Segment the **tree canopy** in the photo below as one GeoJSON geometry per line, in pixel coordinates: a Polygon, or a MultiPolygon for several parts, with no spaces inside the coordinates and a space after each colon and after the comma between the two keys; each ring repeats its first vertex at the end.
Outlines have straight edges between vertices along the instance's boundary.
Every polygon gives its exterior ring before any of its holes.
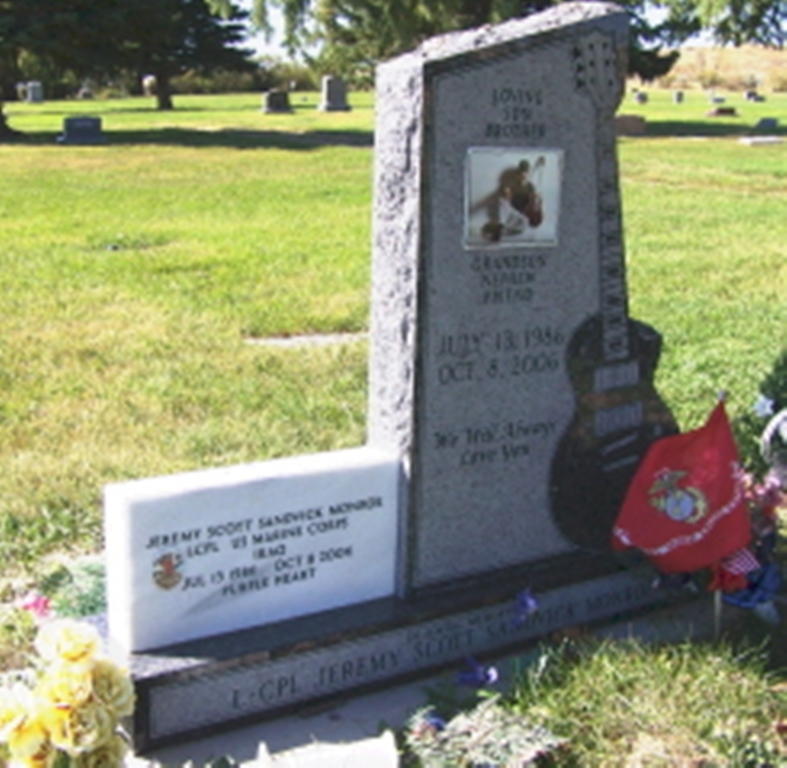
{"type": "Polygon", "coordinates": [[[699,0],[696,10],[698,24],[711,31],[718,42],[737,46],[747,43],[754,43],[772,47],[783,47],[787,39],[787,0],[699,0]]]}
{"type": "MultiPolygon", "coordinates": [[[[324,68],[350,76],[370,77],[373,65],[378,61],[410,49],[426,37],[442,32],[482,25],[536,12],[554,4],[556,0],[253,0],[252,18],[260,28],[270,31],[269,14],[274,7],[281,10],[284,21],[284,41],[290,52],[298,51],[324,68]]],[[[721,43],[743,44],[747,42],[775,45],[784,44],[784,24],[787,17],[787,0],[618,0],[631,16],[632,43],[629,71],[648,81],[665,74],[678,57],[674,49],[700,31],[708,32],[721,43]],[[660,21],[652,22],[653,11],[659,12],[660,21]]],[[[216,8],[226,7],[228,0],[210,0],[216,8]]]]}
{"type": "Polygon", "coordinates": [[[0,0],[0,84],[7,99],[21,75],[20,62],[24,56],[33,56],[62,70],[69,70],[77,79],[129,71],[138,76],[150,74],[156,75],[160,108],[172,107],[169,89],[169,78],[186,70],[243,69],[252,66],[249,62],[250,51],[239,47],[245,38],[247,14],[227,0],[223,18],[217,17],[206,0],[36,0],[0,0]]]}
{"type": "MultiPolygon", "coordinates": [[[[153,74],[157,79],[159,108],[171,108],[170,78],[190,68],[205,73],[217,69],[242,69],[250,67],[248,53],[239,47],[245,36],[248,14],[236,5],[234,0],[0,0],[0,98],[10,98],[21,75],[20,63],[27,55],[48,66],[70,71],[78,78],[128,71],[136,75],[153,74]]],[[[291,53],[298,52],[318,70],[329,71],[371,84],[376,63],[414,47],[428,36],[535,13],[553,4],[558,0],[251,0],[251,22],[270,33],[269,12],[275,8],[283,13],[285,43],[291,53]]],[[[630,71],[648,81],[666,73],[677,58],[676,47],[703,30],[720,43],[738,45],[745,43],[784,46],[787,14],[787,0],[617,0],[630,13],[632,34],[630,71]]],[[[0,108],[0,132],[5,126],[0,108]]]]}
{"type": "Polygon", "coordinates": [[[224,20],[217,18],[205,0],[132,0],[133,12],[128,14],[121,44],[114,61],[122,67],[136,72],[155,76],[159,109],[173,108],[169,83],[171,78],[189,69],[208,72],[219,68],[240,70],[254,68],[249,59],[251,51],[238,47],[245,37],[246,29],[244,22],[248,14],[229,4],[224,20]]]}

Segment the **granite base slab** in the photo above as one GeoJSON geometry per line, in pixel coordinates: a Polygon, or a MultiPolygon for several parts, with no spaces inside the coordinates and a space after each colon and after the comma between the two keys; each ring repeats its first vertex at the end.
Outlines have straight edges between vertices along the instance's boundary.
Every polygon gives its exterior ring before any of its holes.
{"type": "Polygon", "coordinates": [[[475,605],[457,595],[406,601],[389,598],[291,621],[136,654],[131,659],[131,668],[139,701],[132,729],[136,753],[142,754],[155,748],[304,709],[354,691],[371,691],[395,680],[401,682],[461,662],[464,658],[507,652],[546,637],[555,631],[625,616],[665,604],[666,596],[651,589],[652,571],[646,568],[607,573],[578,583],[537,592],[539,609],[524,621],[516,615],[515,593],[499,591],[482,602],[474,594],[475,605]]]}

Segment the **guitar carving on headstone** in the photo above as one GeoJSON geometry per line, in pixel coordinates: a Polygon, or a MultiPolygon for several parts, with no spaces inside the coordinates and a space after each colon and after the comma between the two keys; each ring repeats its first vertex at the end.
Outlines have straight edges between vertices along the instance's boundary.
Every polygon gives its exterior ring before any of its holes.
{"type": "Polygon", "coordinates": [[[661,337],[653,328],[629,318],[614,125],[614,113],[622,96],[624,78],[611,40],[600,32],[585,36],[575,45],[572,53],[576,88],[593,100],[596,115],[598,238],[599,259],[600,311],[586,320],[576,329],[566,349],[566,363],[576,400],[575,414],[553,457],[550,475],[551,514],[562,535],[579,547],[599,551],[608,550],[612,528],[632,476],[652,441],[678,430],[673,417],[655,390],[653,380],[661,346],[661,337]]]}

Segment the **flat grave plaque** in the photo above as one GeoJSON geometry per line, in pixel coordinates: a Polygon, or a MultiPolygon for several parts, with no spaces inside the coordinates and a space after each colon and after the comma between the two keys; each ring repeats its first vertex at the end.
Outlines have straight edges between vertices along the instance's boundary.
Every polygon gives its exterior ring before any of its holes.
{"type": "Polygon", "coordinates": [[[289,618],[392,595],[395,588],[397,527],[396,506],[398,462],[373,450],[362,448],[114,484],[105,488],[105,527],[107,544],[109,620],[111,638],[122,651],[137,651],[289,618]]]}

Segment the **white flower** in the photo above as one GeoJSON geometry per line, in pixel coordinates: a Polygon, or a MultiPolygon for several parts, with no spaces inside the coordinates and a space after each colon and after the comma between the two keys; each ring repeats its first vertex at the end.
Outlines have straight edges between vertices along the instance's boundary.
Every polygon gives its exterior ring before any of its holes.
{"type": "Polygon", "coordinates": [[[39,631],[34,643],[36,649],[41,657],[47,661],[59,660],[73,663],[81,661],[91,660],[96,657],[101,645],[101,639],[97,631],[93,626],[86,623],[70,619],[60,619],[44,623],[39,631]]]}
{"type": "Polygon", "coordinates": [[[775,402],[771,399],[761,394],[760,394],[753,407],[755,414],[761,418],[765,418],[774,415],[774,410],[775,402]]]}

